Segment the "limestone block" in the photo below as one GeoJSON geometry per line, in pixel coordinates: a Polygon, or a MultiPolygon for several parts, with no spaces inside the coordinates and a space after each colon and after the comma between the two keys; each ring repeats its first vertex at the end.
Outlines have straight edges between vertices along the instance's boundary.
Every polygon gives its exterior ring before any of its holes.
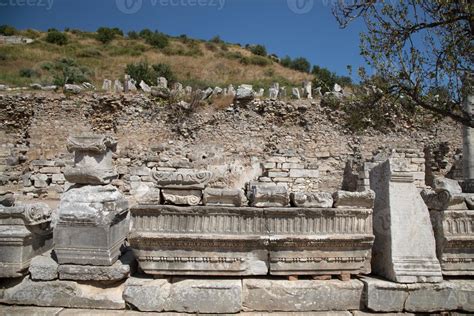
{"type": "Polygon", "coordinates": [[[56,261],[51,257],[51,252],[46,252],[48,253],[38,256],[34,257],[31,262],[29,269],[30,275],[32,280],[37,281],[47,281],[54,280],[58,278],[58,265],[56,261]]]}
{"type": "Polygon", "coordinates": [[[186,279],[180,281],[174,280],[170,290],[170,295],[165,304],[165,310],[189,313],[238,313],[242,308],[242,285],[241,280],[234,280],[216,279],[212,280],[200,279],[186,279]]]}
{"type": "Polygon", "coordinates": [[[109,136],[99,135],[88,135],[84,134],[68,138],[67,148],[69,152],[74,152],[75,156],[74,161],[74,167],[69,167],[65,169],[64,174],[66,180],[72,183],[83,184],[108,184],[118,176],[113,167],[112,160],[112,154],[116,150],[117,142],[109,136]]]}
{"type": "Polygon", "coordinates": [[[277,311],[292,312],[326,311],[359,310],[361,307],[361,301],[363,294],[363,284],[358,280],[352,280],[347,282],[343,282],[338,280],[318,281],[312,281],[302,280],[298,281],[276,280],[252,279],[243,279],[243,293],[242,302],[244,311],[279,312],[277,311]]]}
{"type": "Polygon", "coordinates": [[[131,277],[126,281],[123,294],[123,297],[126,303],[134,307],[138,310],[144,312],[161,312],[165,310],[165,303],[169,298],[171,285],[167,279],[152,279],[131,277]]]}
{"type": "Polygon", "coordinates": [[[52,248],[52,228],[51,224],[52,218],[52,211],[46,204],[40,203],[11,207],[0,207],[0,278],[6,278],[19,277],[23,275],[27,272],[32,258],[52,248]]]}
{"type": "Polygon", "coordinates": [[[103,285],[99,286],[93,283],[79,283],[72,281],[62,281],[58,280],[52,281],[33,282],[28,276],[18,284],[12,287],[5,289],[0,296],[0,303],[16,305],[23,305],[76,308],[101,309],[125,309],[125,303],[122,298],[123,284],[117,284],[106,287],[103,285]]]}
{"type": "Polygon", "coordinates": [[[350,208],[363,208],[372,209],[374,206],[375,192],[371,190],[360,192],[338,191],[333,194],[334,203],[334,207],[339,208],[349,207],[350,208]]]}
{"type": "Polygon", "coordinates": [[[203,192],[203,205],[220,206],[243,206],[248,202],[242,189],[226,189],[206,188],[203,192]]]}
{"type": "Polygon", "coordinates": [[[219,275],[223,276],[248,275],[266,275],[268,271],[268,252],[265,248],[265,237],[266,231],[263,210],[254,208],[212,206],[200,207],[187,207],[184,212],[182,207],[162,205],[138,205],[131,208],[132,218],[132,228],[128,239],[142,270],[148,274],[161,275],[219,275]]]}
{"type": "Polygon", "coordinates": [[[474,295],[474,280],[456,280],[444,281],[440,283],[431,283],[401,284],[370,277],[364,277],[360,280],[365,284],[366,290],[364,304],[369,310],[376,312],[400,312],[404,311],[408,312],[425,313],[456,310],[470,312],[474,309],[473,301],[474,295]]]}
{"type": "Polygon", "coordinates": [[[156,171],[152,173],[152,175],[157,184],[158,188],[175,189],[204,189],[212,177],[212,172],[208,171],[201,171],[186,169],[180,169],[176,171],[156,171]]]}
{"type": "Polygon", "coordinates": [[[433,189],[438,192],[441,191],[448,191],[452,195],[456,194],[460,194],[462,193],[462,189],[458,182],[458,181],[442,177],[436,177],[434,180],[433,185],[433,189]]]}
{"type": "Polygon", "coordinates": [[[293,206],[300,207],[326,208],[331,208],[333,204],[333,199],[331,194],[326,192],[298,192],[290,194],[290,199],[293,206]]]}
{"type": "Polygon", "coordinates": [[[474,211],[466,210],[448,210],[442,211],[434,210],[430,211],[431,220],[434,231],[436,243],[436,252],[441,265],[443,275],[455,276],[470,275],[474,275],[474,233],[472,227],[474,227],[474,211]]]}
{"type": "Polygon", "coordinates": [[[440,190],[436,191],[429,189],[423,189],[420,193],[425,203],[430,210],[434,210],[439,211],[455,209],[462,210],[468,209],[467,208],[464,194],[452,194],[447,190],[440,190]]]}
{"type": "Polygon", "coordinates": [[[289,205],[289,197],[287,189],[285,186],[278,185],[256,184],[252,184],[250,187],[250,198],[251,206],[258,207],[283,207],[289,205]]]}
{"type": "Polygon", "coordinates": [[[171,283],[164,279],[147,279],[131,278],[126,282],[123,296],[126,302],[135,307],[140,311],[157,312],[170,311],[186,313],[238,313],[242,308],[242,286],[240,280],[213,279],[176,279],[171,283]]]}
{"type": "Polygon", "coordinates": [[[313,169],[290,169],[290,177],[295,178],[319,178],[320,175],[319,170],[313,169]]]}
{"type": "Polygon", "coordinates": [[[374,227],[375,241],[373,249],[372,266],[373,272],[390,280],[401,283],[432,282],[442,282],[441,268],[436,255],[436,244],[428,210],[414,183],[411,173],[398,171],[399,164],[394,164],[390,159],[373,168],[370,173],[370,184],[376,195],[374,209],[374,227]]]}
{"type": "Polygon", "coordinates": [[[58,223],[54,231],[55,252],[60,264],[111,265],[116,261],[120,253],[120,249],[128,233],[129,226],[128,209],[128,202],[117,189],[111,185],[104,186],[74,186],[64,193],[60,202],[58,223]]]}
{"type": "Polygon", "coordinates": [[[127,250],[113,265],[109,266],[76,265],[68,264],[60,265],[58,269],[60,279],[63,280],[88,281],[119,281],[127,278],[136,270],[136,262],[132,252],[127,250]]]}
{"type": "Polygon", "coordinates": [[[62,184],[65,183],[66,180],[63,174],[53,174],[52,177],[52,183],[62,184]]]}
{"type": "Polygon", "coordinates": [[[202,190],[191,190],[169,189],[162,189],[163,202],[164,200],[165,204],[182,205],[194,206],[200,204],[202,197],[202,190]]]}
{"type": "Polygon", "coordinates": [[[269,208],[264,210],[267,218],[266,225],[269,237],[269,251],[270,275],[339,275],[343,273],[355,274],[370,273],[370,265],[371,251],[374,239],[372,228],[372,211],[368,209],[333,209],[311,208],[269,208]]]}
{"type": "Polygon", "coordinates": [[[39,171],[40,173],[47,174],[59,174],[61,172],[60,167],[42,167],[39,171]]]}

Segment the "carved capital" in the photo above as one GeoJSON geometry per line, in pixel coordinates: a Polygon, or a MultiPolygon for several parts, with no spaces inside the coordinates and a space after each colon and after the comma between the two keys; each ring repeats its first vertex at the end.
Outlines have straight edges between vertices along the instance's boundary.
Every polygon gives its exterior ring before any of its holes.
{"type": "Polygon", "coordinates": [[[109,149],[113,151],[116,151],[117,141],[110,136],[104,135],[81,135],[79,136],[72,136],[68,138],[67,147],[68,152],[82,151],[86,151],[98,153],[105,153],[109,149]]]}

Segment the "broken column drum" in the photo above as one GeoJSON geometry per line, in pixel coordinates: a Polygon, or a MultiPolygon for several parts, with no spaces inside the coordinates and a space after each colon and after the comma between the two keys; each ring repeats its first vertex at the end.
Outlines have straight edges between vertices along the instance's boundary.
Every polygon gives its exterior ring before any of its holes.
{"type": "Polygon", "coordinates": [[[52,248],[53,232],[52,233],[51,220],[52,211],[46,204],[40,203],[35,204],[8,207],[0,206],[0,278],[5,278],[20,277],[27,273],[30,262],[33,257],[42,253],[52,248]]]}

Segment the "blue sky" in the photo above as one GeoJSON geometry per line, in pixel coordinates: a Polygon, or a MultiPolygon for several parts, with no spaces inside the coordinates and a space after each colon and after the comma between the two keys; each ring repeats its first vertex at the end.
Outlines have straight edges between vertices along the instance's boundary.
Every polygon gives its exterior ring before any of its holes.
{"type": "Polygon", "coordinates": [[[10,24],[20,29],[31,28],[43,30],[54,27],[60,29],[67,27],[93,31],[102,26],[118,27],[125,31],[147,28],[158,30],[171,35],[186,34],[193,38],[209,39],[216,35],[229,42],[245,44],[264,44],[270,53],[275,53],[279,56],[305,57],[314,65],[319,65],[343,75],[348,75],[346,65],[352,65],[354,70],[366,64],[359,54],[359,34],[364,28],[360,21],[352,24],[346,30],[341,30],[331,12],[331,4],[335,0],[0,0],[0,24],[10,24]]]}

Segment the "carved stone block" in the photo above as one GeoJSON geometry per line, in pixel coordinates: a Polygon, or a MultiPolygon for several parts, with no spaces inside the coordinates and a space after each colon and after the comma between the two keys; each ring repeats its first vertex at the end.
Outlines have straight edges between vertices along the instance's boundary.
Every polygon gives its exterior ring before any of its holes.
{"type": "Polygon", "coordinates": [[[291,205],[298,207],[319,208],[331,208],[333,205],[333,199],[331,194],[326,192],[299,192],[295,193],[290,194],[291,205]]]}
{"type": "Polygon", "coordinates": [[[361,208],[372,209],[374,206],[375,193],[371,190],[367,190],[369,191],[356,192],[342,191],[338,191],[333,194],[334,202],[334,207],[339,208],[346,208],[344,207],[353,208],[361,208]]]}
{"type": "Polygon", "coordinates": [[[175,189],[204,189],[212,177],[212,172],[208,171],[201,171],[186,169],[182,169],[170,172],[164,171],[156,171],[151,174],[156,183],[158,188],[175,189]]]}
{"type": "Polygon", "coordinates": [[[68,138],[67,148],[69,152],[74,152],[75,156],[74,161],[74,167],[68,168],[64,171],[64,175],[67,181],[78,184],[108,184],[118,176],[113,167],[112,160],[112,154],[116,149],[117,143],[112,137],[101,135],[81,135],[68,138]]]}
{"type": "Polygon", "coordinates": [[[27,273],[32,258],[52,248],[52,233],[51,220],[52,210],[45,204],[39,203],[35,204],[11,207],[0,207],[0,278],[10,278],[19,277],[27,273]]]}
{"type": "Polygon", "coordinates": [[[206,188],[203,193],[203,201],[204,205],[215,206],[243,206],[248,202],[242,189],[226,189],[206,188]]]}
{"type": "Polygon", "coordinates": [[[412,173],[399,171],[397,164],[392,164],[390,159],[373,168],[370,173],[370,184],[376,195],[374,211],[374,228],[375,240],[373,251],[372,269],[374,273],[396,282],[403,283],[428,282],[442,282],[441,268],[437,258],[435,241],[428,210],[413,181],[412,173]]]}
{"type": "Polygon", "coordinates": [[[260,184],[251,184],[249,190],[250,188],[250,198],[251,206],[258,207],[286,207],[289,203],[289,197],[287,189],[285,186],[274,185],[260,184]]]}
{"type": "Polygon", "coordinates": [[[169,189],[162,189],[163,201],[167,204],[179,205],[188,206],[195,206],[200,204],[202,197],[202,190],[191,190],[169,189]]]}
{"type": "Polygon", "coordinates": [[[343,273],[355,274],[370,273],[371,250],[374,239],[372,228],[372,209],[298,209],[294,208],[288,209],[266,209],[267,225],[269,236],[269,246],[270,274],[275,275],[339,275],[343,273]]]}
{"type": "Polygon", "coordinates": [[[468,210],[443,210],[445,211],[432,210],[430,213],[435,235],[437,255],[441,265],[443,275],[451,276],[470,275],[474,275],[474,211],[468,210]]]}
{"type": "Polygon", "coordinates": [[[268,271],[267,261],[268,253],[265,247],[265,238],[266,230],[263,210],[225,207],[193,207],[183,208],[172,206],[149,205],[132,207],[131,211],[132,217],[132,229],[128,239],[142,270],[148,274],[165,275],[266,275],[268,271]]]}
{"type": "Polygon", "coordinates": [[[63,194],[59,208],[59,217],[57,225],[54,231],[55,252],[60,264],[111,265],[115,262],[120,254],[120,250],[127,235],[129,227],[128,210],[128,203],[117,189],[111,185],[105,186],[91,186],[73,187],[63,194]]]}

